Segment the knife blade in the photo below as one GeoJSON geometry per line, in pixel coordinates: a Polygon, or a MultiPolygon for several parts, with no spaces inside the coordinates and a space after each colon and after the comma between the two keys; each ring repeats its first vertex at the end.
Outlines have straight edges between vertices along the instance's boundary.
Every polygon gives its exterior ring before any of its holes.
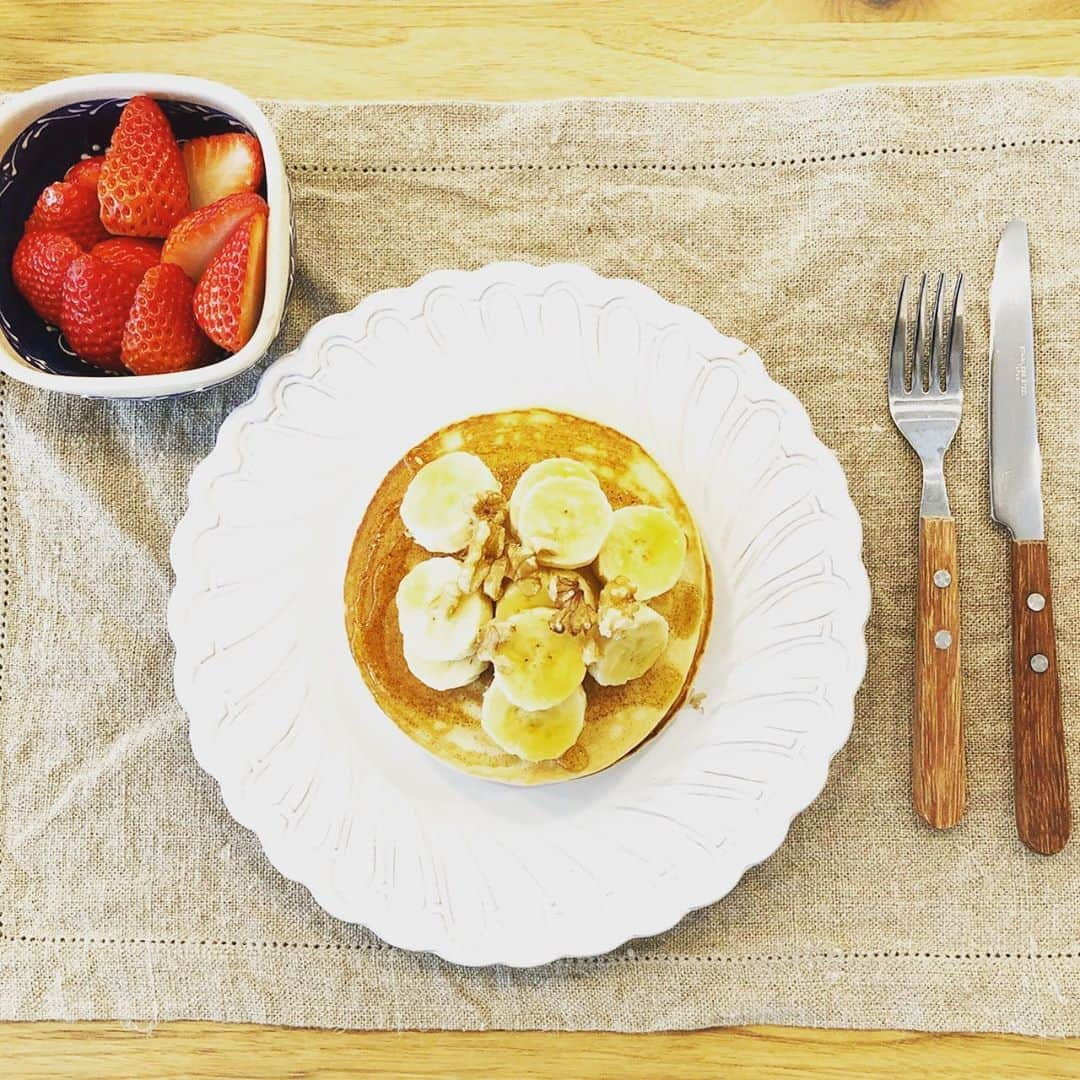
{"type": "Polygon", "coordinates": [[[1057,661],[1048,548],[1045,535],[1041,488],[1041,458],[1037,435],[1034,333],[1028,232],[1023,221],[1013,221],[1006,226],[998,247],[990,298],[990,487],[991,517],[1010,530],[1013,663],[1013,744],[1016,823],[1021,840],[1031,849],[1046,855],[1062,850],[1070,835],[1071,815],[1057,661]]]}
{"type": "Polygon", "coordinates": [[[1006,227],[999,244],[991,288],[990,311],[991,322],[990,437],[991,517],[1009,529],[1016,540],[1040,540],[1045,537],[1041,493],[1041,457],[1037,435],[1033,326],[1028,236],[1025,222],[1013,221],[1006,227]]]}

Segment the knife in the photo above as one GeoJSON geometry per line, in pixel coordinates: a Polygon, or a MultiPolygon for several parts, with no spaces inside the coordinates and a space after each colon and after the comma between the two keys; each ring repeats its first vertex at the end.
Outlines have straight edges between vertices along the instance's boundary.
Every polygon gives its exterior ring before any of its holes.
{"type": "Polygon", "coordinates": [[[1041,459],[1037,436],[1033,323],[1027,226],[1021,220],[1008,223],[998,247],[990,298],[990,469],[991,517],[1011,532],[1011,590],[1013,658],[1013,738],[1016,823],[1021,840],[1032,850],[1049,855],[1061,850],[1069,838],[1071,819],[1048,555],[1041,495],[1041,459]]]}

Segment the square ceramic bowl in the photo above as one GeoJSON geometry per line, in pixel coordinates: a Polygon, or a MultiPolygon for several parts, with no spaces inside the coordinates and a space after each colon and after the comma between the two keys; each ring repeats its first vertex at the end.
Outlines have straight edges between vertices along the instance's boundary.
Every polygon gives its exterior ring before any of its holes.
{"type": "Polygon", "coordinates": [[[32,386],[90,397],[151,398],[194,392],[221,383],[250,367],[265,355],[280,329],[292,276],[292,230],[288,183],[273,129],[254,101],[230,87],[210,81],[173,75],[132,73],[86,76],[51,82],[16,95],[0,107],[0,371],[32,386]],[[265,167],[265,193],[269,209],[267,244],[267,279],[262,313],[251,340],[241,351],[201,368],[169,374],[117,375],[100,371],[73,355],[56,327],[47,326],[15,289],[10,270],[12,255],[37,196],[46,185],[61,178],[68,167],[82,157],[104,152],[125,102],[136,94],[149,94],[163,107],[178,139],[246,129],[260,141],[265,167]]]}

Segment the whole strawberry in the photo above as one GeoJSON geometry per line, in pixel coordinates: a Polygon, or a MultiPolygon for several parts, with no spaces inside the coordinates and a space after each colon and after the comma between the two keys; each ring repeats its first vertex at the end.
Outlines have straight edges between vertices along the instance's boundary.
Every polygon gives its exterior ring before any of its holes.
{"type": "Polygon", "coordinates": [[[126,368],[138,375],[180,371],[201,365],[212,357],[214,348],[195,321],[192,302],[195,285],[179,266],[172,264],[160,264],[147,270],[136,292],[123,333],[121,359],[126,368]]]}
{"type": "Polygon", "coordinates": [[[76,181],[59,181],[47,186],[41,193],[25,225],[26,232],[43,231],[63,233],[69,236],[85,249],[108,236],[99,217],[98,197],[95,191],[76,181]]]}
{"type": "Polygon", "coordinates": [[[65,174],[64,181],[77,182],[84,186],[96,191],[104,158],[104,154],[93,157],[82,159],[70,167],[65,174]]]}
{"type": "Polygon", "coordinates": [[[182,157],[168,120],[156,102],[146,96],[136,96],[124,107],[102,165],[98,186],[102,222],[110,233],[129,236],[164,237],[175,223],[190,209],[188,186],[182,157]]]}
{"type": "Polygon", "coordinates": [[[251,216],[237,225],[212,258],[195,289],[194,308],[197,322],[214,343],[231,352],[239,351],[251,338],[260,315],[265,287],[265,244],[267,216],[260,213],[251,216]]]}
{"type": "Polygon", "coordinates": [[[63,283],[68,268],[73,260],[82,254],[82,249],[70,236],[56,232],[39,231],[25,233],[14,251],[11,268],[14,285],[39,316],[50,323],[59,325],[63,283]]]}
{"type": "Polygon", "coordinates": [[[71,348],[83,359],[107,370],[122,371],[121,346],[124,328],[141,275],[127,267],[111,266],[89,252],[75,258],[67,268],[62,291],[60,326],[71,348]]]}
{"type": "Polygon", "coordinates": [[[124,237],[114,237],[96,244],[91,250],[92,254],[110,265],[126,267],[138,272],[140,276],[160,261],[161,245],[158,241],[124,237]]]}

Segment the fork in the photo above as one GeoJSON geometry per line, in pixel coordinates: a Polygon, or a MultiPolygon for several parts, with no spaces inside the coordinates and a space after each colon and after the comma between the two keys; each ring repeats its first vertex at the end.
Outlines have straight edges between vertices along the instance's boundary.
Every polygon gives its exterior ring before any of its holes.
{"type": "Polygon", "coordinates": [[[957,275],[947,327],[943,325],[945,274],[939,274],[927,342],[927,276],[921,275],[909,386],[905,377],[908,334],[909,278],[903,277],[892,338],[888,386],[889,407],[894,423],[922,462],[923,480],[919,523],[915,671],[915,700],[912,749],[912,793],[915,809],[928,824],[941,830],[961,821],[966,807],[966,775],[961,707],[960,616],[956,526],[949,507],[943,472],[944,457],[961,421],[964,339],[963,274],[957,275]]]}

